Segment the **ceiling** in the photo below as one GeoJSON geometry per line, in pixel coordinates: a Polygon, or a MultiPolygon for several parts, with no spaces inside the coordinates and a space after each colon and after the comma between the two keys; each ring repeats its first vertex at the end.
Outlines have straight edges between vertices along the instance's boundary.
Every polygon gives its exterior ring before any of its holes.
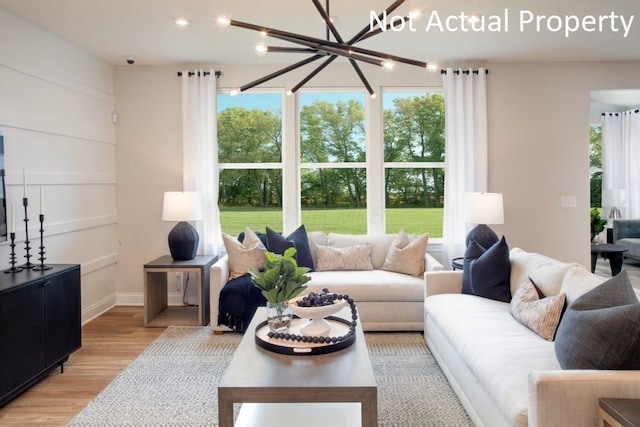
{"type": "MultiPolygon", "coordinates": [[[[277,40],[265,40],[256,32],[236,27],[220,28],[216,23],[217,16],[224,15],[236,20],[320,38],[325,38],[325,28],[312,0],[0,0],[1,7],[65,39],[111,64],[124,65],[129,57],[135,57],[136,65],[279,63],[288,64],[302,59],[299,55],[272,53],[258,57],[253,48],[259,42],[277,46],[292,46],[277,40]],[[188,27],[178,27],[173,21],[180,16],[191,21],[188,27]]],[[[422,15],[414,23],[412,32],[407,25],[402,31],[380,34],[357,45],[362,47],[435,64],[440,67],[459,66],[478,66],[485,62],[564,61],[619,61],[640,60],[640,0],[458,0],[407,0],[390,15],[405,15],[418,9],[422,15]],[[519,29],[520,14],[524,11],[530,11],[537,16],[566,17],[604,16],[602,31],[577,31],[565,37],[564,31],[554,32],[545,27],[546,19],[539,31],[532,25],[526,25],[523,32],[519,29]],[[500,23],[499,31],[460,31],[459,18],[452,21],[458,30],[425,30],[434,12],[443,21],[451,16],[481,14],[489,22],[500,23]],[[613,26],[620,31],[612,31],[611,13],[634,18],[627,37],[623,37],[623,29],[618,17],[613,26]]],[[[369,24],[371,11],[381,14],[394,0],[332,0],[330,13],[340,34],[347,39],[369,24]]],[[[603,104],[634,108],[640,106],[640,90],[592,91],[592,100],[603,104]]]]}
{"type": "MultiPolygon", "coordinates": [[[[414,23],[415,33],[405,27],[404,31],[383,33],[364,42],[359,46],[446,66],[480,63],[486,61],[568,61],[640,60],[640,0],[545,0],[408,0],[393,13],[405,15],[416,9],[421,9],[422,17],[414,23]],[[551,32],[544,26],[538,33],[534,26],[527,26],[523,32],[518,31],[519,13],[527,9],[538,15],[578,16],[615,14],[636,17],[627,38],[623,38],[620,22],[615,23],[621,31],[612,32],[609,18],[602,32],[578,31],[565,38],[564,32],[551,32]],[[476,32],[425,30],[429,17],[435,11],[443,21],[449,16],[465,14],[483,14],[488,22],[494,16],[500,16],[501,32],[476,32]],[[509,31],[504,26],[504,15],[508,7],[509,31]]],[[[112,64],[125,64],[125,58],[130,55],[136,56],[136,64],[151,65],[197,63],[225,63],[290,62],[301,57],[276,53],[257,58],[253,48],[261,39],[259,33],[235,27],[219,28],[214,21],[221,13],[233,19],[321,38],[325,36],[325,29],[311,0],[0,0],[0,6],[56,34],[112,64]],[[177,27],[172,20],[178,17],[188,18],[192,24],[183,28],[177,27]]],[[[347,39],[368,24],[371,9],[380,14],[393,0],[332,0],[330,11],[341,34],[347,39]]],[[[276,40],[268,44],[287,45],[276,40]]]]}

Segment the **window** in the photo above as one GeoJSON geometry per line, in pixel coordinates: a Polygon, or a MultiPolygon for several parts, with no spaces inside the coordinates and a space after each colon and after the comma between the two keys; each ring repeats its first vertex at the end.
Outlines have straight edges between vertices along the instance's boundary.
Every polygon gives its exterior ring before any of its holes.
{"type": "Polygon", "coordinates": [[[264,230],[266,225],[280,231],[282,223],[282,93],[255,93],[234,97],[220,92],[217,97],[219,161],[220,175],[219,201],[222,231],[235,236],[247,226],[255,230],[264,230]]]}
{"type": "Polygon", "coordinates": [[[590,206],[601,211],[602,203],[602,125],[592,125],[590,128],[590,206]]]}
{"type": "Polygon", "coordinates": [[[382,99],[370,100],[365,92],[360,90],[302,91],[294,97],[283,96],[282,92],[266,92],[243,93],[236,97],[223,93],[218,94],[218,132],[220,181],[219,198],[222,231],[234,235],[248,227],[263,232],[266,225],[276,230],[293,230],[301,222],[310,231],[317,231],[358,234],[372,232],[396,233],[401,227],[411,233],[429,232],[434,239],[442,236],[444,181],[444,101],[442,93],[421,89],[400,91],[384,90],[382,99]],[[370,108],[382,108],[382,123],[369,123],[370,108]],[[281,111],[294,111],[294,104],[298,107],[297,120],[287,117],[283,120],[281,111]]]}
{"type": "Polygon", "coordinates": [[[411,233],[421,233],[427,230],[431,237],[442,237],[443,208],[444,204],[444,172],[445,148],[444,127],[445,119],[443,94],[438,92],[413,91],[409,92],[389,92],[383,94],[384,181],[385,201],[385,224],[387,233],[393,233],[402,228],[411,233]]]}
{"type": "Polygon", "coordinates": [[[366,144],[364,94],[360,92],[304,92],[299,95],[300,153],[300,164],[301,212],[302,222],[308,231],[340,232],[345,233],[367,233],[366,144]]]}

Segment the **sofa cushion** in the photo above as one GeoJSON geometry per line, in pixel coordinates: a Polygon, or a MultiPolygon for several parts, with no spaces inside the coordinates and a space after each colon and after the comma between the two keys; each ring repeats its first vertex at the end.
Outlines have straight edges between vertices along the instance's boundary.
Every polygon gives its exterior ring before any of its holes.
{"type": "MultiPolygon", "coordinates": [[[[509,281],[510,275],[510,268],[509,251],[504,235],[499,241],[481,254],[478,258],[468,261],[465,258],[465,263],[463,271],[463,293],[479,296],[505,302],[509,302],[511,298],[510,285],[509,281]],[[467,286],[465,288],[465,277],[468,277],[467,286]]],[[[472,240],[468,246],[473,245],[481,250],[480,246],[472,240]]]]}
{"type": "Polygon", "coordinates": [[[327,243],[327,236],[324,232],[320,231],[316,231],[312,232],[308,232],[307,236],[314,267],[317,265],[317,246],[321,245],[326,247],[327,243]]]}
{"type": "Polygon", "coordinates": [[[323,271],[361,270],[372,270],[373,266],[371,260],[371,245],[367,244],[357,245],[341,248],[336,248],[328,246],[317,246],[317,271],[323,271]]]}
{"type": "Polygon", "coordinates": [[[266,262],[266,258],[265,254],[266,248],[258,236],[251,229],[246,228],[244,232],[244,237],[242,243],[234,237],[222,232],[223,241],[228,255],[229,271],[229,278],[233,279],[246,274],[249,267],[254,267],[259,269],[263,268],[266,262]]]}
{"type": "Polygon", "coordinates": [[[561,318],[565,303],[565,294],[563,293],[547,297],[541,296],[539,291],[535,284],[531,279],[527,279],[524,283],[519,286],[510,303],[510,311],[513,317],[521,323],[534,331],[543,338],[547,340],[552,341],[561,318]]]}
{"type": "Polygon", "coordinates": [[[283,254],[286,249],[290,247],[295,247],[296,251],[295,258],[298,266],[307,267],[313,271],[314,267],[314,262],[312,258],[310,247],[305,226],[302,224],[286,238],[268,227],[266,227],[267,247],[269,251],[279,254],[283,254]]]}
{"type": "Polygon", "coordinates": [[[555,351],[562,369],[594,369],[633,370],[640,369],[640,304],[624,269],[620,274],[579,297],[567,310],[559,326],[555,346],[555,351]]]}
{"type": "MultiPolygon", "coordinates": [[[[510,282],[511,292],[513,295],[516,291],[518,286],[524,282],[527,278],[532,276],[533,272],[543,266],[548,266],[560,264],[560,261],[554,259],[540,254],[526,251],[520,248],[513,248],[509,254],[511,265],[510,282]]],[[[547,289],[543,292],[547,295],[557,294],[559,292],[552,292],[547,289]]],[[[544,284],[545,280],[538,279],[541,283],[541,287],[545,287],[544,284]]]]}
{"type": "Polygon", "coordinates": [[[567,306],[571,306],[579,297],[603,283],[606,279],[591,273],[582,266],[572,266],[567,271],[563,279],[561,289],[566,295],[567,306]]]}
{"type": "Polygon", "coordinates": [[[356,305],[360,302],[424,302],[424,279],[399,273],[380,270],[372,270],[370,271],[317,271],[309,273],[311,279],[307,284],[307,291],[319,292],[324,288],[328,288],[332,292],[347,294],[355,300],[356,305]]]}
{"type": "Polygon", "coordinates": [[[419,236],[411,242],[406,232],[402,228],[396,236],[389,248],[382,270],[391,271],[416,276],[420,276],[424,273],[425,267],[425,255],[428,243],[428,233],[419,236]]]}
{"type": "Polygon", "coordinates": [[[623,246],[629,251],[624,254],[625,255],[631,256],[635,258],[640,258],[640,238],[633,238],[630,237],[617,240],[615,244],[623,246]]]}
{"type": "Polygon", "coordinates": [[[384,263],[390,246],[396,235],[394,234],[368,235],[343,234],[337,233],[330,233],[327,237],[327,245],[336,248],[342,248],[355,245],[370,244],[371,246],[371,258],[374,269],[381,269],[384,263]]]}
{"type": "Polygon", "coordinates": [[[509,304],[489,299],[461,294],[440,294],[427,297],[425,301],[425,308],[428,315],[427,322],[435,322],[437,326],[448,339],[452,346],[472,372],[476,380],[502,411],[509,425],[527,425],[528,391],[528,375],[533,371],[559,370],[560,367],[554,353],[553,342],[546,341],[533,331],[515,320],[509,312],[509,304]]]}

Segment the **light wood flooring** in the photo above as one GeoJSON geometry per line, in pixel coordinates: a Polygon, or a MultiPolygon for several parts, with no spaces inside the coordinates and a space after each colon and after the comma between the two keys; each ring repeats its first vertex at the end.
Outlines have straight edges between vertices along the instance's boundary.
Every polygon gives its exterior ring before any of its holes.
{"type": "Polygon", "coordinates": [[[148,346],[166,328],[144,328],[144,307],[116,307],[83,326],[82,331],[82,348],[72,354],[65,365],[63,375],[58,368],[31,388],[0,409],[0,426],[13,425],[33,425],[64,426],[81,410],[148,346]]]}

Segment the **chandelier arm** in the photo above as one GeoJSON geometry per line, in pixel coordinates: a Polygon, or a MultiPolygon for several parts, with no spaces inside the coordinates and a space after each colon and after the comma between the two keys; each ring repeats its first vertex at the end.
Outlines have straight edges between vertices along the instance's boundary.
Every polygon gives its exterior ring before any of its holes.
{"type": "MultiPolygon", "coordinates": [[[[266,32],[267,36],[277,38],[299,44],[314,48],[318,45],[325,47],[331,47],[339,51],[334,52],[339,55],[349,57],[348,51],[352,51],[364,55],[374,56],[382,59],[386,59],[421,67],[425,68],[427,64],[423,62],[388,54],[352,46],[347,43],[338,43],[304,35],[300,35],[267,27],[259,26],[238,21],[231,20],[230,25],[261,32],[266,32]]],[[[371,60],[367,61],[357,58],[353,58],[376,65],[380,65],[371,60]]],[[[323,48],[319,49],[328,51],[330,50],[323,48]]]]}
{"type": "Polygon", "coordinates": [[[269,36],[280,39],[303,45],[333,54],[379,66],[383,65],[381,60],[367,56],[352,52],[350,46],[343,44],[337,44],[333,43],[330,45],[308,42],[304,40],[294,39],[287,36],[281,36],[272,34],[269,36]]]}
{"type": "Polygon", "coordinates": [[[295,86],[291,90],[292,94],[296,92],[305,84],[319,73],[323,69],[336,59],[338,57],[335,55],[331,55],[326,61],[321,64],[295,86]]]}
{"type": "MultiPolygon", "coordinates": [[[[404,0],[397,0],[387,8],[384,12],[378,15],[378,21],[380,21],[386,13],[387,15],[391,13],[406,1],[404,0]]],[[[370,25],[367,25],[351,39],[346,43],[350,45],[360,41],[361,37],[367,33],[370,29],[370,25]]]]}
{"type": "Polygon", "coordinates": [[[356,60],[349,59],[350,62],[365,87],[371,96],[373,96],[374,92],[372,88],[358,65],[355,61],[356,60]]]}
{"type": "Polygon", "coordinates": [[[310,53],[317,54],[319,49],[307,48],[286,47],[276,46],[266,46],[267,52],[272,53],[310,53]]]}
{"type": "Polygon", "coordinates": [[[266,82],[281,75],[298,68],[323,57],[322,55],[318,54],[298,62],[281,69],[268,75],[249,83],[243,86],[239,88],[241,92],[266,82]]]}
{"type": "MultiPolygon", "coordinates": [[[[338,31],[332,22],[330,17],[318,0],[311,0],[317,9],[321,16],[327,27],[331,32],[335,38],[338,43],[344,43],[344,41],[340,35],[338,31]]],[[[327,1],[327,7],[328,5],[328,0],[327,1]]]]}
{"type": "MultiPolygon", "coordinates": [[[[384,31],[380,28],[368,32],[359,38],[356,42],[357,43],[379,34],[384,31]]],[[[410,17],[406,15],[403,19],[403,23],[409,21],[410,17]]],[[[391,23],[386,24],[386,30],[389,30],[391,27],[391,23]]]]}

